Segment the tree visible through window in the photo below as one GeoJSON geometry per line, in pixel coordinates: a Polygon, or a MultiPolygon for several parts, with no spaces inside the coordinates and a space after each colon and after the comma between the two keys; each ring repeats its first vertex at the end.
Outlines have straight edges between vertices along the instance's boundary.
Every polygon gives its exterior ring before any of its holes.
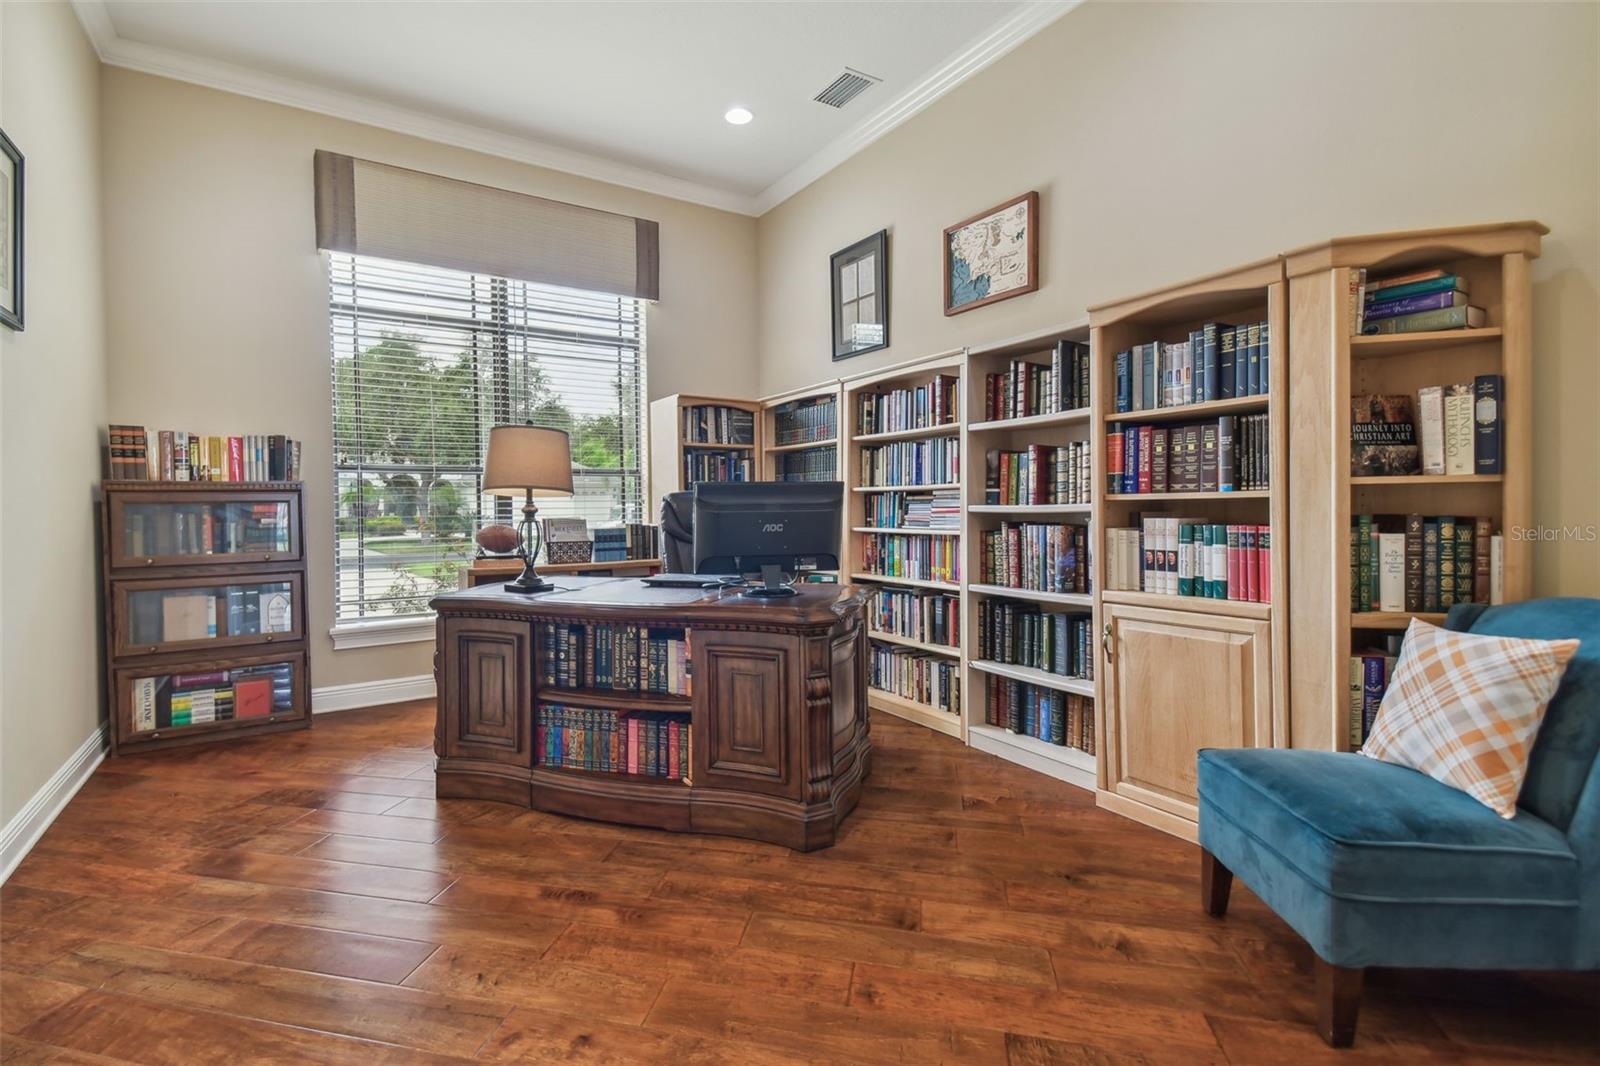
{"type": "Polygon", "coordinates": [[[432,596],[458,586],[460,572],[475,552],[474,533],[482,522],[514,522],[521,501],[481,494],[483,459],[489,429],[497,424],[525,422],[568,430],[573,436],[574,498],[540,500],[540,515],[584,517],[592,525],[642,519],[643,304],[634,298],[572,290],[477,274],[335,253],[329,257],[336,512],[336,620],[425,614],[432,596]]]}

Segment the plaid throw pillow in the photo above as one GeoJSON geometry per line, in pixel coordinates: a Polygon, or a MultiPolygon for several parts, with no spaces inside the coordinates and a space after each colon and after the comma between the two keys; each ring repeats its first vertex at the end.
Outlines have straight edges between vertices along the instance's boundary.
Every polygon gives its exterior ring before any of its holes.
{"type": "Polygon", "coordinates": [[[1549,641],[1485,636],[1447,630],[1413,619],[1408,629],[1399,660],[1362,755],[1415,769],[1466,792],[1507,819],[1514,817],[1533,742],[1568,662],[1580,645],[1578,640],[1549,641]]]}

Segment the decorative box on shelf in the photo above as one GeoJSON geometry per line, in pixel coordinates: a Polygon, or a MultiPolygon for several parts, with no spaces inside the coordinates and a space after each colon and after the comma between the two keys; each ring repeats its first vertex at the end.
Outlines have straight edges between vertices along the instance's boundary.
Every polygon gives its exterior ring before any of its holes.
{"type": "Polygon", "coordinates": [[[546,546],[547,560],[552,564],[587,563],[592,561],[593,547],[593,540],[575,540],[571,541],[549,541],[546,546]]]}
{"type": "Polygon", "coordinates": [[[112,754],[307,727],[311,723],[303,517],[300,482],[225,483],[112,480],[102,483],[107,674],[112,754]]]}

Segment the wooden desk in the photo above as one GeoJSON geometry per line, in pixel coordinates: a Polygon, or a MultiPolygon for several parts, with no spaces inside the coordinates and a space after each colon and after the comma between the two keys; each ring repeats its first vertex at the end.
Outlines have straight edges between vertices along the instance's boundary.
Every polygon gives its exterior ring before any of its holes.
{"type": "MultiPolygon", "coordinates": [[[[549,576],[582,574],[595,576],[631,577],[652,575],[660,572],[660,559],[643,559],[600,562],[557,564],[539,564],[537,568],[540,574],[549,576]]],[[[467,571],[467,586],[471,587],[498,582],[503,583],[514,579],[522,573],[523,565],[521,559],[488,557],[474,560],[467,571]]]]}
{"type": "Polygon", "coordinates": [[[832,845],[839,824],[857,801],[870,754],[866,705],[867,648],[863,591],[850,585],[807,585],[793,598],[764,601],[721,590],[651,589],[635,579],[572,576],[561,579],[564,591],[528,596],[492,584],[441,595],[431,604],[438,613],[436,796],[487,799],[597,820],[754,838],[804,851],[832,845]],[[631,625],[689,632],[692,697],[555,686],[542,653],[546,626],[631,625]],[[687,780],[550,766],[534,738],[541,704],[681,716],[689,731],[687,780]]]}

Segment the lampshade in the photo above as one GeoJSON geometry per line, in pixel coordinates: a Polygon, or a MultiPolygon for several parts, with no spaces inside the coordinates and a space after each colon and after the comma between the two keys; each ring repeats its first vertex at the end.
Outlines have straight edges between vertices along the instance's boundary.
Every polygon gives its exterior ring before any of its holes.
{"type": "Polygon", "coordinates": [[[494,426],[490,432],[484,475],[483,491],[488,494],[518,496],[528,493],[536,497],[569,496],[573,494],[572,468],[569,434],[563,430],[527,425],[494,426]]]}

